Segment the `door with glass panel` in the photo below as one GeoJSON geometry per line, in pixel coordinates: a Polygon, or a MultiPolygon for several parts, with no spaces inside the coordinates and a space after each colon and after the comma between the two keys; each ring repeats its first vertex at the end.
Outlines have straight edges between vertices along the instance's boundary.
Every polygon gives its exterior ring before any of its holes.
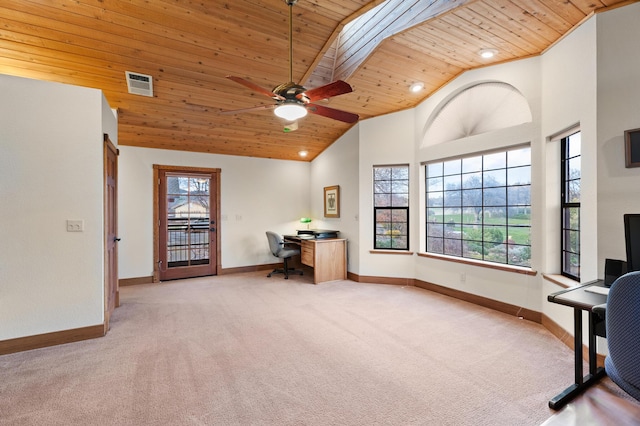
{"type": "Polygon", "coordinates": [[[158,205],[159,245],[157,266],[160,280],[166,280],[209,275],[215,275],[217,271],[217,202],[218,174],[214,172],[207,173],[202,172],[159,169],[159,178],[158,205]]]}

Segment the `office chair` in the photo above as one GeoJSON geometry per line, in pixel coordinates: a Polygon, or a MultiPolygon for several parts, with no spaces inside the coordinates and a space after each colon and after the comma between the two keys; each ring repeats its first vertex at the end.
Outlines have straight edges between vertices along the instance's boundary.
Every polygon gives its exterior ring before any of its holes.
{"type": "Polygon", "coordinates": [[[605,358],[605,369],[610,378],[621,388],[631,396],[640,401],[640,271],[625,274],[614,281],[609,291],[606,306],[606,331],[609,355],[605,358]]]}
{"type": "Polygon", "coordinates": [[[303,271],[294,269],[288,267],[288,260],[292,257],[300,254],[300,249],[287,247],[281,235],[267,230],[266,234],[268,239],[270,249],[273,255],[279,258],[283,259],[283,268],[276,268],[266,276],[270,278],[272,274],[282,273],[285,275],[285,279],[289,279],[289,273],[298,273],[303,276],[303,271]]]}

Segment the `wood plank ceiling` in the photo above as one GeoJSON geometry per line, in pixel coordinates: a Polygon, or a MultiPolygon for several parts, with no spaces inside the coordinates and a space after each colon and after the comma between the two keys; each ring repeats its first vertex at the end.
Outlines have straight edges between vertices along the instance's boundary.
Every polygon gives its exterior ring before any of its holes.
{"type": "MultiPolygon", "coordinates": [[[[234,115],[220,115],[221,111],[271,104],[275,101],[224,78],[228,75],[243,77],[268,90],[288,80],[289,10],[284,0],[46,0],[3,0],[0,4],[0,73],[101,89],[112,107],[119,109],[119,144],[123,145],[235,155],[311,161],[353,125],[311,114],[300,120],[297,132],[283,133],[284,122],[268,110],[234,115]],[[153,76],[154,97],[146,97],[127,93],[125,70],[153,76]],[[303,149],[309,153],[303,160],[297,153],[303,149]]],[[[353,86],[354,92],[329,99],[325,105],[358,114],[361,120],[416,106],[430,94],[468,69],[538,55],[594,13],[631,2],[622,0],[387,0],[300,0],[293,8],[293,79],[308,88],[320,86],[339,76],[353,86]],[[407,88],[415,81],[423,81],[426,89],[416,95],[407,88]],[[477,53],[484,48],[496,49],[496,57],[483,60],[477,53]],[[377,6],[381,7],[350,27],[345,25],[377,6]]]]}

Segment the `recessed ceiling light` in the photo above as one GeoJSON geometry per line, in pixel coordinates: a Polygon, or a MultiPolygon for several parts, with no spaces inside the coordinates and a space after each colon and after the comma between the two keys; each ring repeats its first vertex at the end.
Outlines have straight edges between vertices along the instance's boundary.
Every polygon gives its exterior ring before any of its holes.
{"type": "Polygon", "coordinates": [[[304,150],[302,150],[298,152],[299,156],[302,157],[306,157],[308,155],[308,151],[304,150]]]}
{"type": "Polygon", "coordinates": [[[482,58],[488,59],[493,57],[498,53],[496,49],[481,49],[479,53],[482,58]]]}
{"type": "Polygon", "coordinates": [[[416,93],[419,92],[424,89],[424,83],[422,82],[415,82],[410,86],[410,90],[412,93],[416,93]]]}

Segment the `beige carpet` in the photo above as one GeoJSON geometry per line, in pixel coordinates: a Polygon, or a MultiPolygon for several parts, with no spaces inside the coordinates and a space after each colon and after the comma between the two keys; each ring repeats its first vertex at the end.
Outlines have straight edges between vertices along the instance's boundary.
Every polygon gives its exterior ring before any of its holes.
{"type": "Polygon", "coordinates": [[[121,306],[114,314],[111,331],[104,338],[15,354],[0,356],[0,425],[459,425],[538,425],[554,413],[547,406],[548,399],[570,384],[573,377],[573,353],[540,325],[416,288],[358,283],[347,281],[312,285],[309,275],[265,278],[264,271],[121,288],[121,306]]]}

